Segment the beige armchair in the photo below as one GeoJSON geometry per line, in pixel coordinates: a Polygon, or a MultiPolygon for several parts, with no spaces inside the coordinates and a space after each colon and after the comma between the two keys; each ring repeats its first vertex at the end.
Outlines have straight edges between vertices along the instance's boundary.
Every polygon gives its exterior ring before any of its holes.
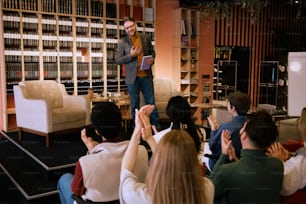
{"type": "Polygon", "coordinates": [[[34,81],[24,81],[15,86],[14,87],[14,96],[16,111],[17,126],[19,130],[19,138],[21,141],[23,132],[27,132],[46,137],[46,146],[49,147],[50,135],[60,134],[75,129],[80,129],[90,124],[90,104],[87,96],[76,96],[68,95],[64,85],[52,80],[36,80],[34,81]]]}
{"type": "MultiPolygon", "coordinates": [[[[154,78],[154,82],[153,80],[154,85],[154,89],[155,105],[159,114],[160,119],[163,120],[168,120],[168,117],[166,113],[166,110],[169,99],[173,96],[179,95],[183,95],[182,94],[181,92],[176,90],[174,85],[172,81],[170,79],[166,78],[154,78]]],[[[140,106],[141,106],[145,105],[145,101],[143,96],[141,93],[140,98],[140,106]]]]}
{"type": "Polygon", "coordinates": [[[159,113],[159,116],[161,120],[168,119],[168,117],[166,111],[167,105],[169,100],[172,96],[181,95],[182,95],[182,93],[175,89],[175,87],[173,83],[170,79],[166,78],[154,78],[154,90],[155,100],[155,104],[159,113]]]}

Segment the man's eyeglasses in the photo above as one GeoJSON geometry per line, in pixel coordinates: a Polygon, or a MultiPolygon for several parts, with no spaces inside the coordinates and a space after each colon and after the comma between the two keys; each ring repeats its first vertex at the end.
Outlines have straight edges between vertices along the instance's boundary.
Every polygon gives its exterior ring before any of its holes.
{"type": "Polygon", "coordinates": [[[127,30],[131,28],[135,25],[135,23],[131,25],[123,28],[125,29],[126,30],[127,30]]]}

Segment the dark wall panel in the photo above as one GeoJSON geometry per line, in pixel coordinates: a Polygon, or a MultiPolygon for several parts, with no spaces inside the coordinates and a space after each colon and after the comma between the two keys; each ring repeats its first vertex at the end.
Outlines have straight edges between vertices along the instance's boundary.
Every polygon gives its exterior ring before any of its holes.
{"type": "Polygon", "coordinates": [[[305,8],[302,12],[302,16],[298,19],[296,18],[297,8],[286,3],[287,1],[272,0],[260,13],[259,18],[255,23],[252,23],[252,19],[249,12],[234,4],[232,7],[230,20],[223,18],[221,14],[215,20],[215,47],[227,46],[250,47],[250,52],[249,79],[248,90],[254,106],[256,106],[256,98],[258,90],[258,82],[259,62],[265,60],[273,60],[280,61],[280,64],[285,65],[287,64],[287,53],[290,51],[306,51],[306,21],[305,8]]]}

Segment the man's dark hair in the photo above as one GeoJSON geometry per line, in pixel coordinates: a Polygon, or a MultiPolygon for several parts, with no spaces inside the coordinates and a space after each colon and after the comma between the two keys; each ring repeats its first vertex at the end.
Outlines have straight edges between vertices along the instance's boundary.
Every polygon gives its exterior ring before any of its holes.
{"type": "Polygon", "coordinates": [[[248,115],[248,119],[247,119],[245,128],[244,130],[253,143],[258,147],[263,149],[275,142],[278,136],[278,131],[277,127],[270,114],[263,110],[261,110],[248,115]]]}
{"type": "Polygon", "coordinates": [[[122,117],[120,109],[113,103],[111,102],[101,102],[95,104],[92,110],[91,117],[91,121],[94,128],[98,131],[99,135],[104,137],[109,140],[116,139],[120,134],[122,123],[122,117]]]}
{"type": "Polygon", "coordinates": [[[128,21],[134,22],[135,24],[136,20],[132,17],[128,16],[123,18],[123,23],[124,23],[128,21]]]}
{"type": "Polygon", "coordinates": [[[236,92],[230,93],[228,99],[229,104],[230,102],[231,107],[235,107],[235,109],[239,115],[246,115],[248,112],[250,108],[250,100],[249,96],[245,93],[238,91],[236,92]]]}

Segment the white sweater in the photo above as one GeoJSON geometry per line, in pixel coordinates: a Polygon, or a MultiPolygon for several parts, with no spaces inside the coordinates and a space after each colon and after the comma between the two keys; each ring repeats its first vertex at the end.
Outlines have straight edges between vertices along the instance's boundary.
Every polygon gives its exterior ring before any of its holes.
{"type": "MultiPolygon", "coordinates": [[[[83,156],[79,159],[82,171],[84,185],[86,189],[85,194],[81,196],[84,200],[88,199],[95,202],[99,202],[110,201],[119,199],[119,190],[120,178],[121,162],[124,154],[128,146],[129,141],[123,141],[116,143],[110,143],[108,142],[99,144],[93,149],[91,154],[83,156]]],[[[146,150],[143,146],[139,146],[139,151],[136,163],[135,171],[139,182],[144,182],[145,180],[148,168],[148,155],[146,150]]]]}

